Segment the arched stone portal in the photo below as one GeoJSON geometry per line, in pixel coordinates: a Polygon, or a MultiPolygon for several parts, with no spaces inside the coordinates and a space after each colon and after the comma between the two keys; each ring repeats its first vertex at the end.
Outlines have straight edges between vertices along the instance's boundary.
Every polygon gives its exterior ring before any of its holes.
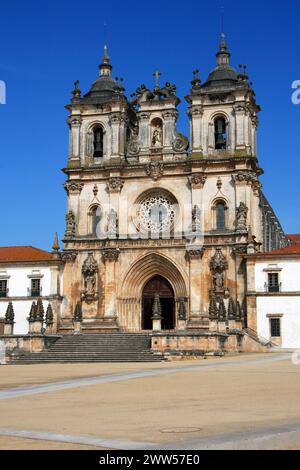
{"type": "Polygon", "coordinates": [[[142,326],[143,292],[145,287],[148,282],[156,276],[161,276],[170,287],[172,289],[174,301],[174,329],[176,326],[176,307],[178,300],[183,298],[187,300],[187,313],[189,309],[188,289],[187,288],[188,282],[186,273],[171,260],[167,257],[156,253],[151,253],[140,258],[136,261],[122,278],[121,288],[118,297],[118,319],[120,327],[130,331],[140,331],[142,326]]]}
{"type": "Polygon", "coordinates": [[[144,287],[142,295],[142,309],[141,330],[152,330],[153,303],[155,295],[158,294],[160,303],[162,320],[161,322],[162,330],[173,330],[175,327],[175,304],[174,293],[171,285],[164,277],[157,275],[150,279],[144,287]]]}

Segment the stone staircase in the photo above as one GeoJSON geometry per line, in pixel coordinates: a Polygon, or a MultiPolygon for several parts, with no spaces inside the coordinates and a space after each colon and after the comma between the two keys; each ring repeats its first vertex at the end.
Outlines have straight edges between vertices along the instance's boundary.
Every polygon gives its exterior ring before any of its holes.
{"type": "Polygon", "coordinates": [[[47,349],[38,353],[15,352],[11,357],[10,364],[17,364],[58,363],[71,363],[114,362],[158,362],[164,359],[162,355],[156,355],[151,352],[151,335],[140,333],[105,333],[99,334],[64,335],[47,349]]]}

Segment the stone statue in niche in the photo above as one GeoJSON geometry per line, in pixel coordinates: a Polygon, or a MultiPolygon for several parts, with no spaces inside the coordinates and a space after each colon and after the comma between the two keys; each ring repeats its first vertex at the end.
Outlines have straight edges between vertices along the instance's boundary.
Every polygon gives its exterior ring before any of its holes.
{"type": "Polygon", "coordinates": [[[81,298],[87,302],[91,302],[97,299],[97,280],[98,266],[96,261],[94,258],[92,253],[89,253],[87,258],[84,263],[82,268],[83,282],[83,289],[81,293],[81,298]]]}
{"type": "Polygon", "coordinates": [[[248,209],[245,203],[241,202],[239,206],[236,210],[236,227],[237,231],[243,231],[247,230],[247,219],[248,209]]]}
{"type": "Polygon", "coordinates": [[[201,211],[199,207],[200,206],[195,205],[192,210],[192,232],[200,232],[201,228],[201,211]]]}
{"type": "Polygon", "coordinates": [[[139,137],[139,128],[136,126],[132,128],[128,142],[127,149],[129,155],[134,155],[138,154],[139,150],[139,141],[138,143],[139,137]]]}
{"type": "Polygon", "coordinates": [[[153,132],[151,145],[153,146],[151,147],[162,147],[162,130],[161,126],[157,124],[154,129],[153,132]]]}
{"type": "Polygon", "coordinates": [[[210,267],[212,273],[213,279],[213,284],[215,291],[219,292],[224,290],[225,288],[225,272],[228,268],[228,262],[222,252],[221,248],[217,248],[215,253],[213,257],[211,258],[210,267]]]}
{"type": "Polygon", "coordinates": [[[75,216],[73,212],[71,211],[69,211],[66,216],[66,225],[65,238],[71,238],[75,236],[75,216]]]}
{"type": "Polygon", "coordinates": [[[118,225],[118,219],[116,211],[113,209],[110,210],[108,217],[108,234],[109,238],[116,238],[118,225]]]}

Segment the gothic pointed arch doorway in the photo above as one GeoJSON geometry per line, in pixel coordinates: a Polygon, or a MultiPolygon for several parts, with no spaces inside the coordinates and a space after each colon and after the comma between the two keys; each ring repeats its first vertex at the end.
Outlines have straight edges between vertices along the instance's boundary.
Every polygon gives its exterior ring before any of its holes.
{"type": "Polygon", "coordinates": [[[162,330],[175,330],[175,302],[173,289],[170,283],[163,276],[157,275],[149,280],[144,287],[142,294],[142,322],[141,326],[142,330],[152,330],[153,303],[155,295],[159,295],[162,319],[162,330]]]}

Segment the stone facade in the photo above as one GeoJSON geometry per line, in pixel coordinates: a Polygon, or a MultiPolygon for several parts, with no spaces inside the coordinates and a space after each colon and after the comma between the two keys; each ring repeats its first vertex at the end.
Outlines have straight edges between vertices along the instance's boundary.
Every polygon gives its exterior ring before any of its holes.
{"type": "Polygon", "coordinates": [[[81,305],[81,328],[84,333],[117,329],[136,332],[154,327],[150,322],[155,295],[160,295],[162,329],[211,332],[222,332],[245,326],[247,322],[245,253],[256,253],[264,242],[264,234],[260,177],[262,173],[257,157],[256,135],[259,109],[245,70],[238,73],[230,66],[230,56],[223,34],[216,67],[203,85],[196,70],[187,96],[190,131],[189,138],[179,133],[176,126],[178,117],[176,87],[168,82],[163,87],[159,83],[159,72],[155,73],[155,85],[153,90],[141,84],[130,103],[125,96],[122,82],[117,83],[111,76],[112,67],[105,48],[98,79],[87,94],[82,97],[76,81],[72,101],[66,106],[69,112],[70,144],[69,160],[65,169],[67,200],[66,230],[62,258],[65,262],[63,277],[64,300],[57,330],[62,333],[74,331],[74,312],[79,301],[81,305]],[[145,289],[151,279],[155,288],[152,301],[145,289]]]}

